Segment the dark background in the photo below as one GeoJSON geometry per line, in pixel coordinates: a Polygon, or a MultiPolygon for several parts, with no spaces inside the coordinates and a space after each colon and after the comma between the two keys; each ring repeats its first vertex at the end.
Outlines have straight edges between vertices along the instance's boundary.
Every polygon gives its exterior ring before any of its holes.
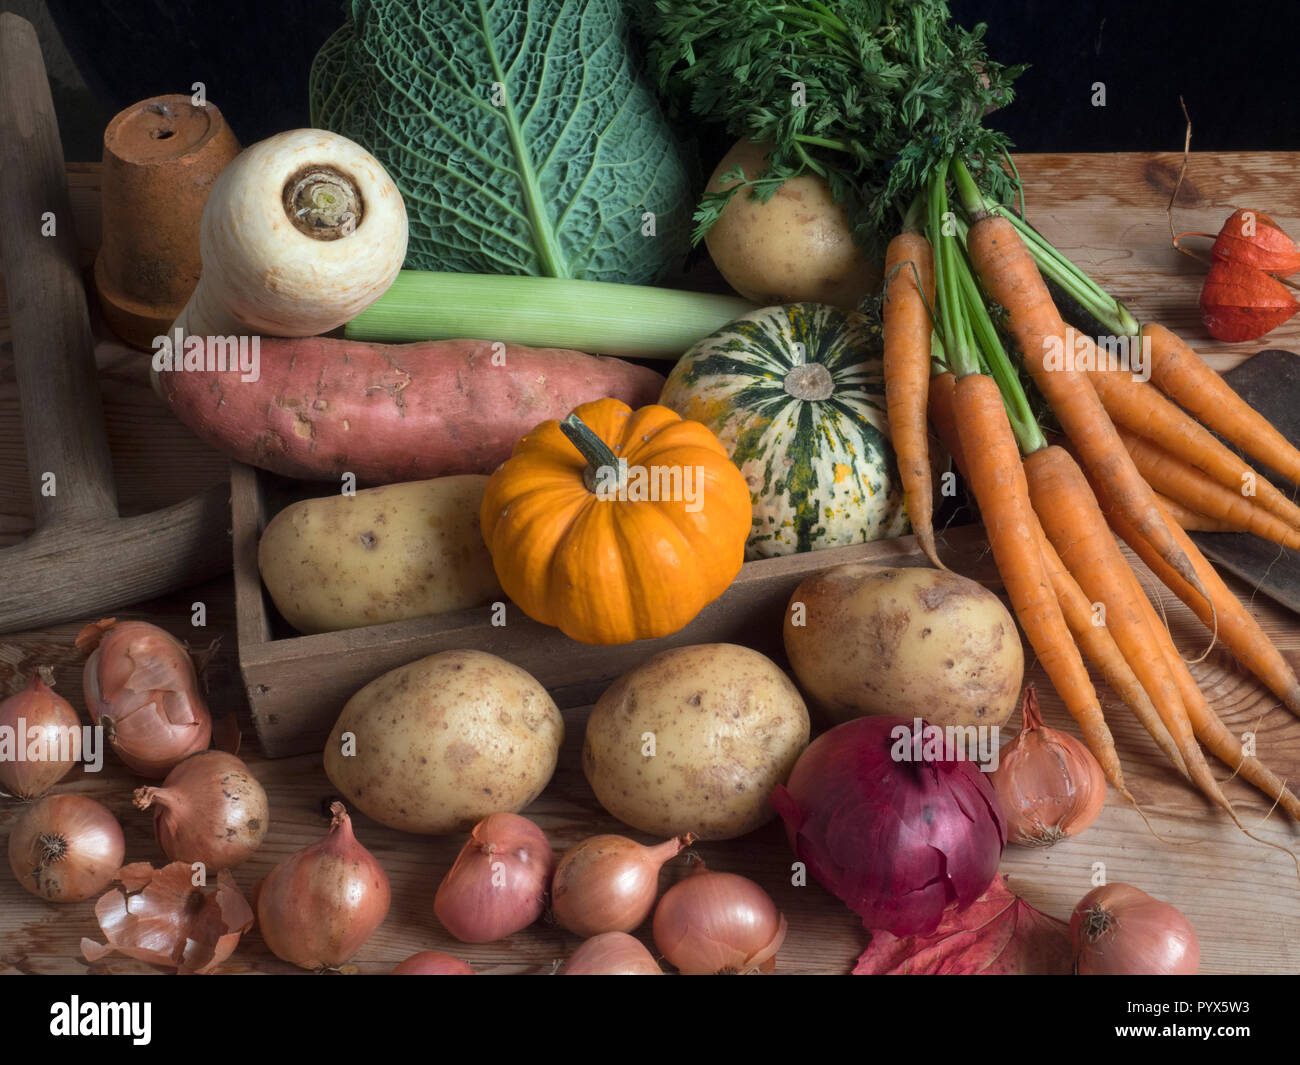
{"type": "MultiPolygon", "coordinates": [[[[1191,0],[949,0],[955,19],[966,25],[987,21],[989,53],[1001,62],[1033,64],[1018,83],[1018,101],[989,121],[1009,132],[1019,151],[1181,150],[1184,126],[1177,98],[1184,95],[1195,126],[1193,146],[1199,150],[1297,149],[1300,145],[1293,42],[1300,38],[1299,0],[1246,0],[1212,5],[1191,0]],[[1106,85],[1106,107],[1092,106],[1093,82],[1106,85]]],[[[244,145],[307,122],[306,77],[315,50],[342,21],[343,0],[0,0],[0,6],[36,19],[41,29],[69,160],[98,158],[104,125],[117,110],[139,99],[165,92],[189,92],[193,82],[202,81],[244,145]]]]}

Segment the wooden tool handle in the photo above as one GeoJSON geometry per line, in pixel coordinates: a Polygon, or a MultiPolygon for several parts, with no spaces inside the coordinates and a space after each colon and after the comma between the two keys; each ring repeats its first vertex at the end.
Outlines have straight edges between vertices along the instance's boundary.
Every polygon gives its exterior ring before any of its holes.
{"type": "Polygon", "coordinates": [[[38,528],[56,519],[111,517],[118,511],[98,385],[92,335],[77,258],[77,243],[56,119],[37,36],[30,22],[10,13],[0,14],[0,267],[4,274],[12,323],[13,346],[27,457],[38,528]]]}

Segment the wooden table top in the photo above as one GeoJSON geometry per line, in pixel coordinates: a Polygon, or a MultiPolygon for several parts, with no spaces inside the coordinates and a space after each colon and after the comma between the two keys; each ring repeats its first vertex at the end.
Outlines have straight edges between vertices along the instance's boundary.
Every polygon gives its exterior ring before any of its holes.
{"type": "MultiPolygon", "coordinates": [[[[1001,869],[1029,902],[1064,919],[1090,886],[1100,862],[1108,879],[1130,882],[1182,909],[1199,932],[1203,973],[1300,972],[1300,882],[1289,858],[1245,837],[1180,782],[1118,699],[1101,689],[1130,786],[1160,835],[1188,844],[1161,843],[1113,792],[1096,824],[1081,836],[1045,851],[1008,846],[1001,869]]],[[[1057,246],[1128,304],[1140,320],[1158,320],[1181,334],[1221,371],[1265,346],[1292,347],[1300,342],[1300,323],[1288,323],[1264,341],[1229,346],[1209,340],[1196,304],[1204,267],[1171,249],[1165,210],[1181,157],[1168,154],[1019,156],[1031,219],[1057,246]]],[[[234,873],[245,892],[280,860],[325,833],[322,803],[334,794],[316,755],[273,761],[261,756],[248,719],[237,668],[232,587],[228,577],[157,601],[121,609],[117,615],[149,619],[195,645],[222,641],[209,673],[214,712],[239,711],[245,726],[243,757],[268,790],[273,825],[261,850],[234,873]],[[191,628],[191,604],[206,603],[208,627],[191,628]]],[[[433,893],[464,839],[418,837],[390,831],[357,814],[356,835],[384,864],[393,886],[392,912],[353,962],[360,972],[383,972],[417,950],[443,949],[466,959],[481,973],[548,973],[579,944],[577,938],[543,922],[498,944],[463,946],[442,930],[432,912],[433,893]]],[[[199,442],[161,405],[148,386],[146,357],[103,344],[98,353],[108,429],[123,513],[143,513],[227,478],[227,460],[199,442]]],[[[847,973],[868,939],[854,915],[820,887],[790,885],[791,856],[778,823],[741,840],[699,846],[711,867],[750,875],[771,891],[791,924],[778,970],[793,973],[847,973]]],[[[1176,229],[1215,232],[1233,208],[1266,210],[1292,233],[1300,232],[1300,153],[1193,154],[1175,212],[1176,229]]],[[[99,937],[90,902],[57,906],[30,896],[0,870],[0,973],[155,972],[148,966],[115,956],[88,967],[78,950],[82,936],[99,937]]],[[[1292,781],[1300,777],[1300,724],[1218,647],[1192,671],[1234,733],[1255,730],[1260,757],[1292,781]]],[[[598,807],[578,762],[587,709],[566,711],[567,735],[557,775],[528,813],[546,829],[558,851],[589,834],[625,830],[598,807]]],[[[15,543],[31,532],[32,518],[5,304],[0,294],[0,547],[15,543]]],[[[19,688],[36,665],[54,666],[58,690],[84,713],[76,622],[0,637],[0,698],[19,688]]],[[[127,860],[164,860],[152,836],[151,817],[130,808],[134,776],[110,755],[99,775],[74,771],[58,787],[97,797],[118,815],[126,832],[127,860]]],[[[1263,837],[1296,850],[1300,832],[1240,781],[1224,785],[1246,824],[1263,837]]],[[[68,177],[80,241],[89,257],[99,238],[98,164],[71,164],[68,177]]],[[[1239,583],[1230,581],[1293,664],[1300,664],[1300,620],[1239,583]]],[[[273,958],[254,929],[221,972],[297,972],[273,958]]],[[[1189,611],[1165,592],[1170,627],[1186,658],[1199,656],[1208,639],[1189,611]]],[[[1037,682],[1049,724],[1073,728],[1037,666],[1026,677],[1037,682]]],[[[20,808],[0,799],[0,835],[7,835],[20,808]]]]}

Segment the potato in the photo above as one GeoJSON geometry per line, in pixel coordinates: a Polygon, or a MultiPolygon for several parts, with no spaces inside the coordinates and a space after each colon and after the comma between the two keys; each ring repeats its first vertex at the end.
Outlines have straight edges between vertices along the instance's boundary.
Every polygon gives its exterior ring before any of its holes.
{"type": "Polygon", "coordinates": [[[808,741],[810,726],[806,705],[792,682],[772,661],[756,651],[727,643],[668,649],[622,677],[600,697],[588,721],[583,752],[583,769],[599,802],[614,817],[653,836],[668,837],[691,832],[706,840],[728,839],[750,832],[775,816],[768,800],[772,787],[785,781],[808,741]]]}
{"type": "Polygon", "coordinates": [[[324,749],[324,768],[329,779],[355,807],[382,824],[408,832],[436,835],[467,831],[490,813],[522,811],[542,792],[553,774],[564,733],[562,716],[548,693],[529,673],[496,656],[472,649],[435,654],[388,672],[361,689],[345,705],[324,749]]]}
{"type": "Polygon", "coordinates": [[[487,476],[463,475],[385,486],[302,501],[285,508],[270,521],[259,543],[259,568],[265,585],[280,612],[295,629],[308,634],[376,624],[476,606],[503,596],[480,531],[479,514],[487,476]]]}
{"type": "MultiPolygon", "coordinates": [[[[740,294],[764,306],[809,300],[853,310],[863,297],[878,290],[883,272],[881,263],[870,262],[854,242],[845,209],[834,200],[826,180],[813,174],[787,180],[765,204],[751,200],[747,189],[734,194],[704,238],[713,261],[728,283],[740,294]]],[[[735,144],[715,169],[707,189],[714,193],[732,185],[721,181],[722,175],[740,165],[747,178],[755,178],[765,169],[771,146],[743,139],[735,144]]]]}
{"type": "Polygon", "coordinates": [[[857,563],[835,567],[806,578],[792,595],[784,626],[785,647],[792,669],[811,702],[836,724],[865,714],[891,714],[922,718],[934,725],[1002,725],[1018,704],[1024,669],[1023,651],[1015,622],[998,597],[973,580],[932,568],[893,568],[857,563]]]}

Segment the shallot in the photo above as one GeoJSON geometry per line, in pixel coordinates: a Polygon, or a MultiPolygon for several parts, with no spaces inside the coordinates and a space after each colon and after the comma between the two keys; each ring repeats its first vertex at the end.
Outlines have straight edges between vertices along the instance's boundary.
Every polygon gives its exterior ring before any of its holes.
{"type": "Polygon", "coordinates": [[[688,832],[651,848],[619,835],[601,835],[588,838],[566,851],[556,866],[552,886],[552,909],[557,922],[567,930],[583,937],[592,937],[608,932],[630,932],[639,926],[653,910],[658,891],[658,878],[661,867],[693,842],[695,837],[688,832]]]}
{"type": "Polygon", "coordinates": [[[83,679],[86,702],[93,721],[103,726],[109,743],[125,764],[146,778],[163,778],[180,760],[209,746],[212,720],[202,694],[192,660],[182,644],[160,628],[145,622],[108,619],[86,626],[77,637],[77,647],[87,654],[83,679]]]}
{"type": "Polygon", "coordinates": [[[397,965],[392,971],[391,975],[474,975],[473,969],[465,962],[439,951],[423,951],[409,957],[397,965]]]}
{"type": "Polygon", "coordinates": [[[434,905],[435,914],[450,933],[463,942],[479,943],[500,940],[533,923],[543,913],[554,867],[553,852],[542,830],[530,820],[512,813],[496,813],[478,823],[437,890],[434,905]]]}
{"type": "Polygon", "coordinates": [[[143,787],[136,790],[133,803],[140,810],[156,807],[155,830],[160,846],[170,860],[191,863],[202,862],[211,872],[239,865],[259,847],[268,829],[269,811],[265,791],[239,758],[221,751],[210,750],[190,756],[172,769],[160,787],[143,787]]]}
{"type": "Polygon", "coordinates": [[[78,759],[80,721],[73,707],[52,689],[38,671],[33,671],[26,687],[0,703],[0,756],[0,787],[15,796],[25,799],[36,798],[44,794],[70,771],[78,759]]]}
{"type": "Polygon", "coordinates": [[[1077,905],[1070,920],[1070,932],[1075,954],[1075,973],[1082,975],[1195,975],[1199,966],[1199,943],[1195,932],[1187,918],[1172,905],[1155,899],[1133,886],[1122,883],[1111,883],[1091,890],[1077,905]]]}
{"type": "Polygon", "coordinates": [[[295,853],[275,867],[258,887],[256,897],[257,922],[265,943],[277,957],[306,969],[336,968],[353,957],[385,919],[391,902],[390,881],[377,860],[356,839],[343,803],[331,803],[332,820],[329,833],[321,840],[295,853]]]}
{"type": "Polygon", "coordinates": [[[559,975],[663,975],[662,970],[649,951],[639,940],[624,932],[613,931],[597,935],[583,942],[560,970],[559,975]]]}
{"type": "Polygon", "coordinates": [[[666,891],[656,908],[653,924],[654,943],[665,958],[683,974],[748,973],[773,970],[777,952],[787,933],[787,922],[769,895],[756,882],[735,874],[709,871],[701,860],[691,874],[666,891]]]}
{"type": "Polygon", "coordinates": [[[63,902],[83,900],[97,894],[110,884],[122,865],[125,848],[123,833],[117,820],[105,806],[84,796],[75,794],[57,794],[42,798],[24,812],[10,834],[8,842],[9,862],[14,875],[26,890],[50,901],[63,902]]]}
{"type": "Polygon", "coordinates": [[[1022,729],[1015,738],[1000,749],[998,767],[990,776],[1005,816],[1008,841],[1029,846],[1048,846],[1085,830],[1099,815],[1105,802],[1106,780],[1101,765],[1082,742],[1062,731],[1043,725],[1034,687],[1026,687],[1022,702],[1022,729]]]}

